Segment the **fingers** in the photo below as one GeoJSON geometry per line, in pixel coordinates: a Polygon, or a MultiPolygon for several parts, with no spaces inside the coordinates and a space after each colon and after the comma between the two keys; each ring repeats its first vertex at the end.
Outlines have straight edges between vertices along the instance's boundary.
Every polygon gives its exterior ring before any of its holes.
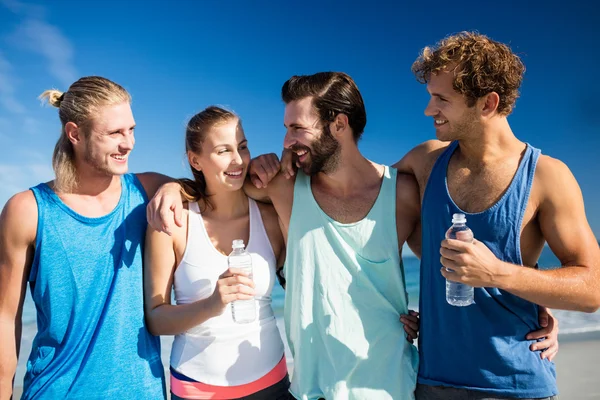
{"type": "Polygon", "coordinates": [[[400,319],[401,322],[405,325],[405,329],[409,328],[413,331],[417,332],[419,329],[419,318],[411,315],[402,315],[400,319]]]}
{"type": "Polygon", "coordinates": [[[536,340],[540,339],[545,338],[551,333],[551,328],[546,327],[539,330],[533,331],[526,335],[526,339],[531,340],[536,340]]]}
{"type": "Polygon", "coordinates": [[[549,317],[549,313],[547,308],[542,306],[538,306],[538,321],[541,326],[544,327],[548,326],[549,317]]]}
{"type": "Polygon", "coordinates": [[[284,149],[281,159],[280,168],[287,180],[292,177],[293,177],[295,173],[294,166],[294,153],[288,149],[284,149]]]}
{"type": "Polygon", "coordinates": [[[174,220],[175,224],[179,227],[183,227],[182,223],[183,203],[181,202],[176,202],[173,206],[174,218],[174,220]]]}
{"type": "Polygon", "coordinates": [[[541,358],[544,359],[548,359],[549,361],[553,361],[553,360],[556,356],[558,353],[559,348],[558,341],[555,345],[551,346],[545,350],[541,353],[541,358]]]}
{"type": "Polygon", "coordinates": [[[408,340],[411,344],[416,338],[417,340],[418,336],[417,332],[411,329],[405,325],[404,328],[405,331],[407,335],[407,342],[408,340]]]}

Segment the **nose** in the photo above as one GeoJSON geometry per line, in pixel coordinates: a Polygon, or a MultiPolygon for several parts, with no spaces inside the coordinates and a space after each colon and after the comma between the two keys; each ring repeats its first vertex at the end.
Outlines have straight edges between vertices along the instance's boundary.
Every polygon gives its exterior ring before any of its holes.
{"type": "Polygon", "coordinates": [[[294,136],[292,132],[288,129],[284,138],[284,144],[283,142],[284,148],[289,148],[296,143],[295,137],[294,136]]]}
{"type": "Polygon", "coordinates": [[[240,151],[235,151],[234,150],[233,155],[232,163],[236,165],[242,165],[243,161],[241,156],[239,152],[240,151]]]}
{"type": "Polygon", "coordinates": [[[125,151],[130,151],[133,149],[135,142],[135,138],[133,133],[128,133],[126,134],[125,134],[123,139],[120,145],[121,149],[125,151]]]}
{"type": "Polygon", "coordinates": [[[427,106],[424,111],[424,114],[429,117],[435,116],[437,113],[437,111],[434,106],[433,101],[435,99],[431,98],[430,99],[427,105],[427,106]]]}

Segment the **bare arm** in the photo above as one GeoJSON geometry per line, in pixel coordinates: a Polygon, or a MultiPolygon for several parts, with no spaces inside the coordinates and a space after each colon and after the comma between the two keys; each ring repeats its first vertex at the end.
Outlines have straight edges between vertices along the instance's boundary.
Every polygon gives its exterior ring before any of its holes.
{"type": "Polygon", "coordinates": [[[28,191],[17,194],[7,202],[0,217],[0,344],[0,399],[10,399],[12,394],[14,377],[17,365],[20,346],[22,322],[21,318],[26,289],[27,278],[33,258],[35,238],[37,229],[37,206],[32,192],[28,191]]]}
{"type": "Polygon", "coordinates": [[[582,195],[576,180],[565,165],[548,157],[542,157],[539,161],[530,201],[538,201],[538,219],[542,235],[561,262],[562,267],[554,270],[539,270],[515,265],[498,260],[490,250],[480,242],[476,241],[472,244],[453,240],[444,240],[440,249],[442,265],[455,271],[449,272],[442,268],[441,272],[448,279],[465,283],[477,287],[496,287],[510,292],[522,298],[545,307],[588,312],[594,312],[600,308],[600,249],[586,219],[582,195]]]}
{"type": "Polygon", "coordinates": [[[165,183],[174,182],[173,178],[158,173],[150,172],[137,174],[136,175],[146,192],[148,198],[151,199],[156,193],[159,187],[165,184],[165,183]]]}
{"type": "Polygon", "coordinates": [[[409,174],[398,173],[397,181],[396,200],[396,224],[399,244],[398,245],[400,250],[406,241],[411,249],[417,257],[421,257],[421,236],[420,217],[421,205],[417,183],[414,176],[409,174]]]}
{"type": "Polygon", "coordinates": [[[586,218],[582,194],[578,184],[569,169],[560,161],[544,157],[539,161],[538,174],[542,197],[538,213],[538,218],[542,234],[553,252],[561,262],[562,268],[542,271],[534,269],[511,266],[508,276],[500,284],[514,294],[525,299],[550,308],[595,312],[600,306],[600,249],[586,218]]]}
{"type": "Polygon", "coordinates": [[[144,258],[144,281],[145,315],[149,330],[153,335],[176,335],[188,330],[223,312],[226,304],[232,301],[240,299],[250,299],[253,294],[253,283],[247,277],[245,272],[232,269],[225,272],[220,278],[214,293],[209,297],[189,304],[177,305],[171,305],[171,292],[173,285],[173,275],[176,268],[175,245],[177,240],[185,239],[185,229],[180,228],[171,236],[156,231],[149,227],[147,231],[144,258]]]}

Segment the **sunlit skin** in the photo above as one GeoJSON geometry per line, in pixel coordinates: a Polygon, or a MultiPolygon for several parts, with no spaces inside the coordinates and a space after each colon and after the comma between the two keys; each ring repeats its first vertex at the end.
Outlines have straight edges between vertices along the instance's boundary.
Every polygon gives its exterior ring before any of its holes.
{"type": "Polygon", "coordinates": [[[312,98],[308,97],[300,100],[293,101],[286,105],[284,117],[284,125],[286,128],[286,134],[284,140],[284,147],[294,152],[297,158],[296,164],[306,175],[313,175],[319,172],[331,172],[337,168],[338,163],[340,146],[336,139],[332,137],[331,133],[327,131],[328,127],[324,127],[319,122],[319,118],[312,104],[312,98]]]}
{"type": "Polygon", "coordinates": [[[436,136],[438,140],[445,141],[450,141],[463,139],[470,134],[475,134],[482,129],[480,122],[480,114],[477,107],[469,107],[466,102],[466,98],[461,94],[454,90],[452,83],[454,77],[452,71],[441,71],[440,73],[432,74],[427,85],[427,90],[431,96],[428,104],[425,110],[425,115],[433,118],[436,136]]]}
{"type": "Polygon", "coordinates": [[[200,153],[188,152],[188,160],[193,167],[202,172],[205,178],[209,195],[213,195],[220,191],[234,191],[242,189],[247,172],[247,168],[251,158],[247,140],[239,120],[234,118],[224,124],[213,127],[205,139],[200,153]]]}
{"type": "Polygon", "coordinates": [[[83,134],[81,126],[77,129],[67,126],[67,132],[71,134],[71,140],[78,155],[76,162],[77,167],[81,174],[110,177],[127,173],[129,156],[134,147],[135,141],[134,133],[135,122],[129,102],[120,104],[98,108],[96,116],[90,122],[88,135],[83,134]]]}

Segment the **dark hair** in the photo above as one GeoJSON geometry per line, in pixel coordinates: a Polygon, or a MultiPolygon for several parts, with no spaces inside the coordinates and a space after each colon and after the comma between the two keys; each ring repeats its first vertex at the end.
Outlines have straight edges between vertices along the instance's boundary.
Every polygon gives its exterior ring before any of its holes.
{"type": "Polygon", "coordinates": [[[500,98],[497,110],[500,115],[507,115],[511,113],[519,94],[518,90],[521,84],[525,68],[519,57],[505,44],[490,39],[484,35],[472,32],[462,32],[444,39],[432,47],[425,47],[419,57],[412,66],[412,70],[420,83],[427,83],[431,75],[450,67],[454,70],[453,89],[467,97],[467,106],[472,107],[476,100],[492,92],[496,92],[500,98]]]}
{"type": "MultiPolygon", "coordinates": [[[[240,119],[236,114],[220,107],[214,106],[210,106],[192,117],[188,123],[186,129],[186,135],[185,139],[186,153],[190,151],[197,154],[201,153],[203,143],[208,133],[213,127],[224,124],[233,119],[240,119]]],[[[178,180],[182,187],[183,196],[190,202],[198,202],[201,198],[208,207],[212,207],[206,192],[206,183],[205,178],[202,172],[196,169],[190,164],[191,171],[193,175],[194,179],[183,178],[178,180]]]]}
{"type": "Polygon", "coordinates": [[[282,87],[282,98],[285,104],[308,97],[312,97],[312,103],[323,124],[332,122],[338,114],[345,114],[348,118],[349,124],[352,130],[355,141],[359,140],[364,130],[367,120],[363,99],[353,79],[347,74],[339,72],[321,72],[312,75],[292,76],[282,87]]]}

